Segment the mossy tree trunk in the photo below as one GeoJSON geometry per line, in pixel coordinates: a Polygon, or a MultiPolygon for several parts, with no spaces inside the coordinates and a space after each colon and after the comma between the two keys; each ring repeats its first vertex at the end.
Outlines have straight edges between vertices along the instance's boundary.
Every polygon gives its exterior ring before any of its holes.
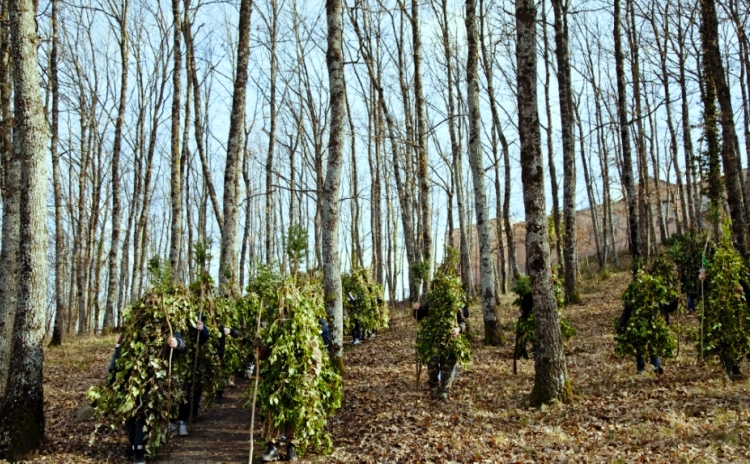
{"type": "Polygon", "coordinates": [[[42,444],[45,428],[43,401],[43,351],[42,344],[45,332],[47,277],[47,243],[46,218],[47,169],[46,160],[48,133],[41,100],[38,62],[36,53],[37,43],[34,0],[18,0],[10,4],[11,56],[13,65],[15,126],[13,148],[22,165],[19,224],[20,243],[18,257],[19,272],[17,310],[13,328],[12,354],[7,386],[0,410],[0,449],[8,460],[15,461],[26,458],[42,444]]]}

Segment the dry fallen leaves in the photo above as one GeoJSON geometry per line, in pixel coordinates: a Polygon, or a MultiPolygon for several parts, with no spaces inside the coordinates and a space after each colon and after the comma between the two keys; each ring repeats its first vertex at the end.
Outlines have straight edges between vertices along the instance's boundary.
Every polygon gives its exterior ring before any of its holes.
{"type": "MultiPolygon", "coordinates": [[[[471,369],[460,369],[448,405],[429,399],[423,372],[421,390],[415,391],[414,339],[417,327],[408,310],[395,314],[389,330],[346,351],[345,395],[342,407],[327,425],[336,446],[332,456],[307,455],[302,462],[474,462],[478,463],[581,462],[750,462],[750,404],[747,381],[728,382],[715,361],[702,366],[696,362],[692,344],[683,334],[679,358],[665,361],[663,377],[651,373],[636,376],[634,360],[615,358],[611,320],[621,313],[620,295],[630,279],[626,272],[588,286],[582,305],[565,308],[566,316],[579,332],[566,346],[568,368],[576,396],[574,404],[530,409],[525,400],[533,384],[533,361],[519,361],[519,375],[512,375],[512,339],[503,347],[486,347],[475,341],[471,369]]],[[[125,439],[122,430],[100,427],[93,446],[88,445],[95,421],[74,422],[75,413],[86,403],[85,391],[104,377],[114,341],[112,337],[75,339],[60,348],[48,349],[45,364],[45,403],[47,418],[47,439],[38,462],[114,462],[125,439]]],[[[508,296],[500,310],[502,324],[511,324],[516,312],[508,296]]],[[[475,310],[470,321],[473,331],[481,331],[481,311],[475,310]]],[[[697,319],[681,317],[681,325],[696,328],[697,319]]],[[[218,462],[207,455],[193,462],[218,462]]],[[[212,436],[222,437],[220,430],[214,430],[212,436]]]]}

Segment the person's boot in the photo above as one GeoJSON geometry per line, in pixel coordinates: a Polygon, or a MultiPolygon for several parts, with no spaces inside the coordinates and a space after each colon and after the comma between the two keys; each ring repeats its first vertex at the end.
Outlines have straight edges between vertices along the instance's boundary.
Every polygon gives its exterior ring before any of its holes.
{"type": "Polygon", "coordinates": [[[442,392],[438,394],[438,398],[442,403],[447,404],[449,403],[448,397],[448,393],[446,392],[442,392]]]}
{"type": "Polygon", "coordinates": [[[280,455],[278,449],[274,443],[269,443],[267,450],[265,454],[261,456],[261,462],[271,462],[280,460],[280,455]]]}
{"type": "Polygon", "coordinates": [[[295,450],[295,446],[292,444],[288,444],[286,448],[286,460],[289,461],[297,461],[298,457],[295,450]]]}
{"type": "Polygon", "coordinates": [[[145,450],[144,445],[133,445],[133,464],[146,464],[145,454],[145,450]]]}

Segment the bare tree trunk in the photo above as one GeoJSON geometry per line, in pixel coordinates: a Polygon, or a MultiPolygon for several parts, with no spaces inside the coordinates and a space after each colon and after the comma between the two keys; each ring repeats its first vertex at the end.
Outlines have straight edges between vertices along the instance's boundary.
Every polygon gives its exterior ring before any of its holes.
{"type": "Polygon", "coordinates": [[[492,247],[492,230],[489,223],[484,172],[480,134],[481,119],[479,105],[478,63],[479,59],[476,20],[476,5],[474,0],[466,0],[466,13],[465,22],[467,30],[468,50],[467,65],[467,98],[469,110],[469,157],[472,173],[476,211],[477,228],[480,253],[482,307],[485,333],[484,343],[493,346],[500,345],[500,336],[496,312],[496,294],[492,247]]]}
{"type": "Polygon", "coordinates": [[[604,269],[606,265],[605,260],[605,255],[601,241],[601,229],[596,206],[596,200],[593,189],[591,176],[589,170],[585,146],[583,127],[577,104],[574,108],[575,112],[575,120],[578,126],[579,134],[580,155],[584,173],[584,177],[589,204],[592,220],[592,224],[597,256],[597,261],[600,269],[604,269]]]}
{"type": "Polygon", "coordinates": [[[542,1],[542,32],[544,48],[543,55],[545,70],[544,92],[545,94],[545,106],[547,123],[545,128],[546,134],[548,162],[552,199],[552,214],[555,232],[555,249],[557,253],[557,259],[560,270],[564,272],[565,264],[560,216],[559,197],[559,187],[554,156],[554,148],[552,130],[552,121],[550,99],[550,73],[549,44],[547,33],[546,2],[542,1]]]}
{"type": "Polygon", "coordinates": [[[422,63],[421,42],[419,27],[419,0],[411,0],[411,18],[413,44],[414,80],[417,127],[416,141],[417,145],[417,176],[419,184],[419,194],[421,230],[422,234],[422,262],[426,264],[424,276],[422,276],[423,282],[422,292],[425,294],[430,291],[432,262],[432,229],[431,225],[432,211],[430,192],[430,182],[428,174],[428,155],[426,121],[426,107],[422,80],[421,61],[422,63]]]}
{"type": "Polygon", "coordinates": [[[697,178],[696,168],[692,143],[691,130],[686,72],[686,63],[685,40],[683,31],[682,18],[683,13],[681,1],[678,0],[677,23],[677,50],[675,50],[677,56],[679,72],[679,79],[681,99],[681,114],[683,145],[686,169],[686,181],[689,215],[692,220],[690,227],[694,229],[702,227],[701,197],[694,195],[694,188],[693,183],[697,178]]]}
{"type": "MultiPolygon", "coordinates": [[[[277,38],[277,29],[278,15],[277,4],[275,0],[270,0],[271,17],[266,20],[269,31],[270,79],[269,98],[269,134],[267,155],[266,162],[266,194],[265,213],[267,218],[271,217],[273,205],[273,169],[275,150],[276,134],[277,112],[276,98],[277,70],[276,50],[277,38]]],[[[270,265],[273,260],[272,246],[273,232],[272,227],[273,221],[267,220],[265,230],[265,242],[266,264],[270,265]]]]}
{"type": "Polygon", "coordinates": [[[628,216],[630,239],[630,252],[633,257],[634,269],[638,266],[641,255],[641,238],[636,202],[635,186],[634,185],[632,159],[629,134],[629,124],[627,112],[627,100],[624,67],[624,57],[622,49],[620,14],[620,0],[614,0],[614,31],[615,67],[617,82],[618,102],[617,106],[619,120],[623,162],[622,171],[622,181],[628,206],[628,216]]]}
{"type": "Polygon", "coordinates": [[[36,33],[35,8],[33,0],[19,0],[11,3],[10,16],[11,45],[15,94],[14,107],[15,117],[14,150],[22,161],[22,187],[20,197],[20,240],[18,260],[19,264],[18,301],[13,333],[12,355],[7,385],[0,409],[0,449],[11,462],[27,458],[41,445],[45,430],[43,391],[43,340],[45,333],[47,270],[46,190],[47,184],[46,156],[48,133],[41,100],[39,72],[36,48],[38,41],[36,33]]]}
{"type": "Polygon", "coordinates": [[[239,34],[237,49],[237,65],[234,83],[234,88],[227,147],[227,156],[224,181],[223,209],[224,225],[222,229],[219,270],[219,284],[232,296],[238,296],[240,292],[237,283],[238,276],[237,241],[239,215],[237,195],[245,126],[245,100],[248,76],[248,66],[250,54],[250,23],[252,8],[252,0],[242,0],[240,5],[239,34]]]}
{"type": "Polygon", "coordinates": [[[326,7],[328,34],[326,60],[329,75],[330,109],[330,117],[329,154],[324,187],[324,202],[322,210],[322,239],[324,287],[326,310],[332,324],[331,339],[331,355],[333,364],[339,372],[343,373],[344,368],[343,357],[343,314],[339,251],[338,246],[339,200],[343,160],[345,113],[345,87],[343,53],[342,6],[340,0],[326,0],[326,7]]]}
{"type": "Polygon", "coordinates": [[[12,342],[12,335],[16,309],[18,274],[17,262],[18,244],[21,162],[14,154],[11,137],[13,122],[11,99],[12,87],[10,82],[12,69],[8,20],[10,0],[3,0],[0,15],[0,79],[0,153],[2,159],[2,188],[0,192],[2,196],[2,250],[0,254],[0,261],[2,268],[0,275],[0,398],[4,393],[8,373],[12,342]]]}
{"type": "Polygon", "coordinates": [[[530,400],[533,405],[539,405],[556,400],[567,402],[572,401],[572,393],[564,355],[559,316],[553,290],[549,254],[548,232],[544,194],[544,180],[537,100],[536,6],[533,0],[517,0],[515,9],[516,25],[516,51],[519,119],[518,120],[524,201],[527,231],[526,241],[527,255],[527,271],[530,276],[536,322],[536,336],[534,362],[535,366],[535,378],[530,400]]]}
{"type": "MultiPolygon", "coordinates": [[[[59,142],[59,90],[58,67],[58,48],[59,44],[58,27],[58,0],[52,0],[51,20],[52,24],[52,47],[50,59],[50,81],[52,90],[51,131],[51,141],[50,148],[52,164],[55,216],[55,302],[56,306],[52,345],[61,345],[63,340],[64,326],[64,321],[66,310],[65,301],[64,250],[65,232],[63,226],[63,211],[61,177],[59,164],[60,156],[58,152],[59,142]]],[[[3,391],[0,387],[0,397],[3,391]]]]}
{"type": "Polygon", "coordinates": [[[714,0],[700,0],[701,14],[701,32],[706,70],[715,85],[716,93],[720,108],[720,121],[722,129],[722,143],[721,152],[724,171],[727,199],[731,216],[734,245],[744,257],[748,257],[745,211],[736,147],[736,136],[730,90],[727,84],[719,47],[718,24],[714,0]]]}
{"type": "Polygon", "coordinates": [[[577,231],[576,220],[576,167],[574,126],[575,120],[574,113],[568,40],[567,3],[562,0],[552,0],[554,11],[554,20],[559,98],[562,133],[564,182],[563,187],[563,213],[565,225],[564,251],[565,273],[564,284],[566,302],[571,303],[577,303],[581,301],[577,288],[578,266],[577,231]]]}
{"type": "Polygon", "coordinates": [[[507,291],[507,284],[505,248],[503,242],[502,201],[500,181],[500,174],[497,141],[501,142],[503,153],[508,149],[508,144],[502,129],[499,117],[499,113],[495,96],[491,58],[486,45],[485,22],[486,11],[483,6],[484,0],[480,0],[480,39],[481,53],[489,100],[492,118],[492,146],[495,175],[494,184],[496,196],[496,240],[498,249],[499,259],[497,266],[499,273],[498,279],[500,283],[500,289],[504,295],[507,291]]]}
{"type": "Polygon", "coordinates": [[[112,163],[112,226],[109,259],[109,275],[104,323],[104,329],[113,328],[115,324],[115,306],[117,302],[118,268],[121,213],[120,200],[120,156],[122,145],[122,136],[127,100],[129,56],[128,50],[129,44],[127,25],[129,6],[129,0],[124,0],[122,4],[122,10],[115,13],[120,29],[120,36],[119,40],[121,64],[120,97],[113,144],[112,163]]]}
{"type": "Polygon", "coordinates": [[[182,204],[180,130],[181,84],[182,57],[181,44],[181,21],[179,0],[172,0],[173,26],[173,53],[174,63],[172,79],[171,145],[171,175],[170,182],[171,216],[169,260],[176,280],[180,280],[182,272],[180,258],[180,251],[182,243],[182,204]]]}

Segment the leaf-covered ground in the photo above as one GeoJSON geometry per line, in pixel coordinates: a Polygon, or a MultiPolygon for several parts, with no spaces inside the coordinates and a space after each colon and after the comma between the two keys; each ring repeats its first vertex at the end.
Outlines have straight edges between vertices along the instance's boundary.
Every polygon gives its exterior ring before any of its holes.
{"type": "MultiPolygon", "coordinates": [[[[346,351],[346,377],[343,407],[328,424],[336,448],[331,456],[308,455],[301,462],[608,462],[750,462],[750,417],[747,380],[729,382],[714,361],[699,366],[685,328],[696,329],[696,318],[681,316],[682,335],[679,358],[664,361],[665,375],[635,375],[635,360],[615,358],[611,320],[621,313],[619,297],[630,279],[627,273],[617,274],[602,282],[584,282],[584,304],[565,308],[566,315],[579,332],[566,346],[568,367],[576,397],[574,404],[533,409],[524,401],[533,386],[533,361],[518,361],[518,375],[512,373],[513,333],[507,332],[509,342],[503,347],[487,347],[474,343],[474,359],[469,369],[460,369],[448,406],[428,398],[425,370],[418,392],[415,387],[416,375],[413,346],[417,325],[408,312],[395,314],[389,330],[346,351]]],[[[45,392],[48,438],[38,460],[49,462],[126,462],[118,457],[126,440],[121,429],[100,428],[92,445],[88,442],[95,427],[93,418],[75,422],[76,413],[85,403],[85,391],[105,375],[114,340],[110,338],[76,339],[62,347],[47,350],[45,392]]],[[[214,407],[192,427],[190,437],[177,442],[172,454],[161,456],[158,462],[246,462],[249,411],[241,409],[241,391],[233,390],[226,404],[214,407]]],[[[507,297],[501,310],[501,321],[509,327],[516,314],[507,297]]],[[[473,331],[481,331],[481,311],[475,309],[470,320],[473,331]]]]}

